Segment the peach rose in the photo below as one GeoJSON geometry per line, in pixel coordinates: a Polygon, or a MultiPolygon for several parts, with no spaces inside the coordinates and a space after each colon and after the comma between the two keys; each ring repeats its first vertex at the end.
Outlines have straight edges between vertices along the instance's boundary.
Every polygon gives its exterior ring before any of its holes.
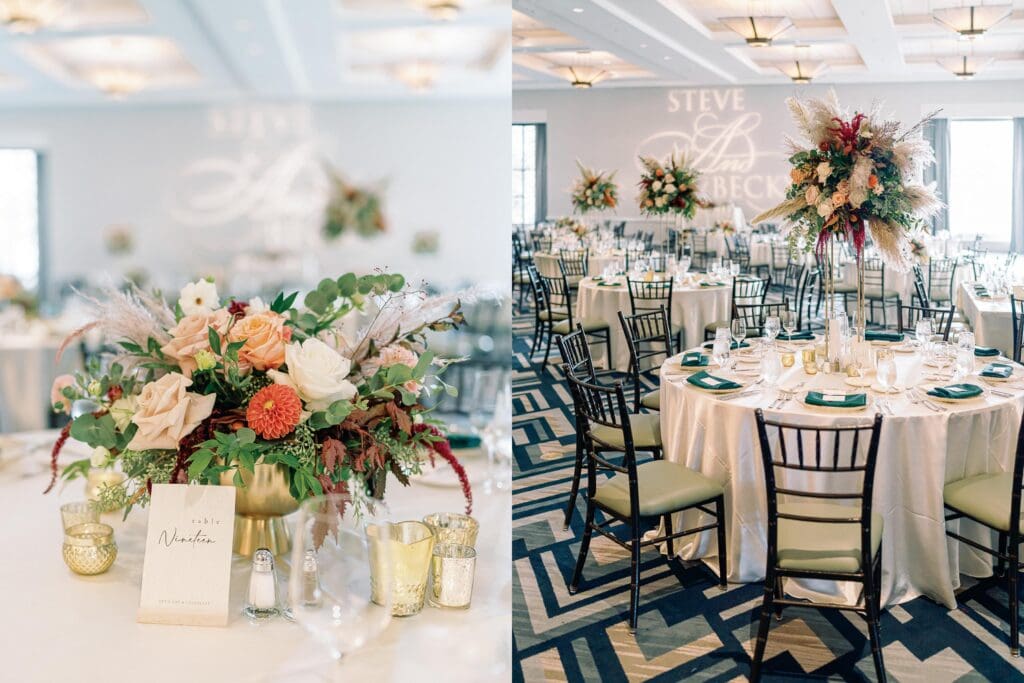
{"type": "Polygon", "coordinates": [[[176,361],[185,377],[190,378],[197,368],[197,364],[194,358],[198,352],[210,350],[208,328],[212,327],[220,334],[224,334],[227,329],[231,316],[225,308],[208,313],[196,313],[184,316],[177,325],[169,330],[172,339],[160,349],[164,354],[176,361]]]}
{"type": "Polygon", "coordinates": [[[75,382],[74,377],[68,374],[64,374],[55,378],[51,387],[50,398],[51,406],[55,406],[60,403],[60,410],[65,413],[70,413],[71,409],[71,401],[62,395],[62,390],[66,387],[73,386],[75,382]]]}
{"type": "Polygon", "coordinates": [[[260,371],[279,368],[285,361],[285,345],[291,338],[292,329],[284,324],[286,319],[281,315],[270,311],[264,311],[241,319],[231,329],[227,337],[231,343],[245,340],[245,344],[239,351],[239,362],[260,371]]]}
{"type": "Polygon", "coordinates": [[[815,205],[817,202],[820,195],[820,191],[817,186],[812,184],[808,186],[805,192],[805,200],[808,205],[815,205]]]}
{"type": "MultiPolygon", "coordinates": [[[[382,349],[378,361],[380,367],[387,367],[395,365],[404,365],[410,368],[415,368],[419,358],[418,354],[411,350],[401,345],[393,344],[382,349]]],[[[410,380],[403,385],[405,389],[411,392],[416,393],[420,391],[422,387],[421,383],[414,380],[410,380]]]]}
{"type": "Polygon", "coordinates": [[[801,168],[793,168],[790,172],[790,176],[792,183],[798,185],[803,183],[807,178],[807,173],[801,168]]]}
{"type": "Polygon", "coordinates": [[[130,420],[138,426],[138,430],[127,447],[131,450],[166,449],[177,449],[181,439],[190,433],[211,414],[216,398],[215,394],[202,395],[185,391],[193,382],[180,373],[169,373],[156,381],[146,384],[138,400],[138,409],[130,420]]]}

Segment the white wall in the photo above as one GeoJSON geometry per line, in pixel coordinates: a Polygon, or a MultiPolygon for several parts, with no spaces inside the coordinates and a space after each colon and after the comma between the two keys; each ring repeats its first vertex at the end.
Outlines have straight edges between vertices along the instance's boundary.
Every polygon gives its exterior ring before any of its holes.
{"type": "Polygon", "coordinates": [[[511,205],[508,189],[508,163],[511,153],[509,100],[491,100],[321,105],[239,104],[199,106],[0,111],[0,146],[32,146],[45,153],[45,247],[50,283],[130,266],[144,265],[159,284],[169,287],[200,272],[228,273],[241,252],[264,250],[316,255],[303,261],[306,280],[351,270],[367,271],[379,266],[448,286],[466,280],[507,286],[510,247],[506,238],[511,205]],[[389,233],[373,240],[346,239],[322,250],[317,238],[325,195],[321,162],[328,161],[354,181],[368,183],[384,180],[389,233]],[[100,235],[110,224],[129,224],[136,232],[136,254],[118,262],[107,254],[100,235]],[[410,249],[413,232],[435,229],[441,233],[439,254],[415,256],[410,249]]]}
{"type": "MultiPolygon", "coordinates": [[[[674,147],[684,149],[702,172],[701,190],[717,202],[732,202],[741,206],[749,217],[782,199],[788,181],[784,135],[795,133],[784,99],[792,95],[820,96],[828,90],[826,86],[760,86],[696,88],[595,88],[589,91],[566,88],[557,90],[526,90],[513,93],[513,118],[519,122],[535,120],[547,123],[548,189],[548,216],[571,213],[569,189],[578,175],[575,160],[599,169],[617,170],[621,201],[618,216],[625,218],[639,215],[634,202],[639,175],[638,154],[665,157],[674,147]]],[[[844,108],[868,110],[875,99],[907,127],[931,110],[941,107],[948,116],[1024,116],[1024,81],[983,82],[933,84],[840,85],[835,87],[844,108]]]]}

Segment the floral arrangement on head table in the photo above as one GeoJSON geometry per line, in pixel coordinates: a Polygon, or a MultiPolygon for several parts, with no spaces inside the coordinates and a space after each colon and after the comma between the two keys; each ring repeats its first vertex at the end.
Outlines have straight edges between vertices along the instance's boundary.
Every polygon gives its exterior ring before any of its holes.
{"type": "Polygon", "coordinates": [[[574,211],[583,214],[593,211],[601,211],[615,208],[617,204],[617,186],[614,180],[615,172],[595,171],[584,166],[577,160],[577,165],[581,175],[576,181],[572,190],[572,200],[574,211]]]}
{"type": "Polygon", "coordinates": [[[92,298],[97,320],[73,332],[60,349],[91,328],[100,328],[119,348],[102,371],[95,364],[84,373],[57,378],[51,393],[54,410],[69,412],[73,401],[88,398],[93,410],[77,417],[62,432],[52,451],[50,491],[57,478],[57,457],[69,436],[93,447],[92,457],[66,465],[63,478],[81,477],[92,467],[121,466],[127,481],[101,490],[100,503],[106,510],[147,504],[154,483],[220,484],[223,477],[242,487],[242,470],[253,471],[256,462],[284,465],[289,475],[291,495],[297,500],[326,493],[350,493],[357,507],[368,496],[381,496],[388,473],[404,484],[436,456],[448,461],[460,477],[469,512],[473,500],[465,472],[453,456],[444,431],[431,421],[421,400],[430,384],[455,392],[438,377],[448,365],[426,349],[426,331],[452,329],[463,323],[460,295],[431,296],[407,286],[402,275],[382,273],[358,277],[352,273],[323,281],[296,306],[297,293],[279,294],[269,305],[258,299],[221,301],[214,281],[202,280],[185,285],[173,310],[161,298],[133,289],[123,292],[108,288],[102,301],[92,298]],[[346,315],[363,310],[371,318],[358,329],[349,329],[346,315]]]}
{"type": "Polygon", "coordinates": [[[909,234],[943,206],[931,187],[913,182],[921,167],[933,161],[933,149],[919,133],[923,125],[937,113],[930,114],[902,133],[900,122],[881,118],[878,103],[867,114],[856,112],[850,114],[841,109],[834,91],[825,98],[805,101],[789,97],[787,104],[804,142],[787,140],[792,152],[791,184],[782,203],[756,217],[755,223],[781,218],[791,223],[790,241],[822,254],[830,239],[851,241],[859,259],[868,231],[887,263],[904,270],[911,265],[909,234]]]}

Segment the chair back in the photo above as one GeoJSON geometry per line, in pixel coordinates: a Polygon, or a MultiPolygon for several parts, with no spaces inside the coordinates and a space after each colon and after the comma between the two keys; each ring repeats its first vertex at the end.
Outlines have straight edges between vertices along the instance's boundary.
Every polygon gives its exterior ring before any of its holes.
{"type": "Polygon", "coordinates": [[[667,309],[670,321],[673,284],[673,278],[666,278],[662,280],[653,280],[649,282],[627,278],[627,282],[630,299],[632,314],[658,310],[662,308],[667,309]]]}
{"type": "Polygon", "coordinates": [[[759,277],[735,277],[732,284],[732,308],[735,318],[736,307],[740,305],[763,304],[765,300],[771,281],[771,276],[759,277]]]}
{"type": "Polygon", "coordinates": [[[1013,344],[1012,357],[1015,362],[1021,362],[1022,352],[1022,346],[1024,346],[1024,300],[1018,299],[1011,293],[1010,297],[1013,344]]]}
{"type": "Polygon", "coordinates": [[[708,246],[707,242],[708,236],[706,231],[693,231],[691,239],[694,254],[706,255],[709,254],[708,246]]]}
{"type": "Polygon", "coordinates": [[[588,274],[588,261],[589,257],[587,249],[562,249],[559,254],[559,263],[562,273],[572,282],[576,282],[588,274]]]}
{"type": "Polygon", "coordinates": [[[817,288],[819,284],[820,274],[817,267],[806,267],[800,280],[794,302],[796,316],[797,330],[803,330],[805,321],[804,316],[806,312],[808,322],[812,317],[812,308],[816,302],[817,288]]]}
{"type": "Polygon", "coordinates": [[[534,252],[544,252],[551,253],[553,246],[553,237],[545,237],[538,234],[533,237],[533,246],[534,252]]]}
{"type": "Polygon", "coordinates": [[[526,271],[529,278],[533,299],[535,315],[538,321],[543,317],[545,313],[551,314],[550,300],[546,286],[539,273],[535,264],[531,263],[526,266],[526,271]]]}
{"type": "Polygon", "coordinates": [[[768,562],[777,564],[779,519],[829,524],[859,525],[861,542],[861,571],[866,572],[871,565],[871,518],[873,487],[882,417],[876,413],[872,422],[839,427],[812,427],[765,419],[763,410],[758,408],[755,412],[766,487],[768,514],[768,562]],[[804,503],[844,500],[855,501],[848,517],[819,517],[810,513],[780,512],[779,496],[793,497],[804,503]],[[787,476],[787,472],[809,472],[814,474],[787,476]],[[859,482],[852,486],[850,480],[858,478],[859,482]]]}
{"type": "Polygon", "coordinates": [[[581,325],[577,323],[576,329],[568,334],[557,336],[556,341],[563,363],[562,367],[567,369],[573,376],[596,383],[596,374],[588,341],[581,325]]]}
{"type": "Polygon", "coordinates": [[[556,313],[560,313],[567,316],[570,330],[574,327],[573,316],[572,292],[565,273],[563,272],[556,276],[540,276],[548,297],[549,310],[556,313]]]}
{"type": "Polygon", "coordinates": [[[952,304],[947,308],[939,308],[909,305],[903,304],[902,300],[897,300],[898,328],[899,333],[908,332],[913,333],[916,329],[917,322],[924,317],[932,319],[934,333],[941,335],[943,341],[948,341],[956,306],[952,304]]]}
{"type": "Polygon", "coordinates": [[[627,248],[625,251],[625,268],[628,272],[636,262],[646,256],[646,250],[642,247],[638,248],[627,248]]]}
{"type": "Polygon", "coordinates": [[[781,241],[774,241],[771,243],[772,263],[772,270],[781,270],[786,268],[791,259],[791,251],[788,243],[781,241]]]}
{"type": "Polygon", "coordinates": [[[747,337],[763,336],[765,320],[769,317],[776,316],[781,318],[782,312],[789,309],[789,303],[788,298],[779,303],[764,303],[738,304],[734,306],[733,318],[743,320],[745,325],[747,337]]]}
{"type": "Polygon", "coordinates": [[[929,263],[928,288],[927,292],[929,301],[954,301],[953,290],[957,265],[955,259],[945,258],[931,259],[929,263]]]}
{"type": "Polygon", "coordinates": [[[912,267],[913,277],[914,296],[917,300],[918,305],[925,307],[930,307],[930,299],[920,264],[916,263],[912,267]]]}
{"type": "Polygon", "coordinates": [[[741,234],[736,233],[731,238],[726,236],[725,241],[728,257],[735,262],[739,263],[741,272],[745,272],[749,271],[750,263],[750,256],[749,245],[741,234]]]}
{"type": "Polygon", "coordinates": [[[885,269],[884,264],[880,258],[866,258],[864,262],[864,288],[866,293],[870,289],[872,294],[885,299],[885,269]]]}
{"type": "Polygon", "coordinates": [[[622,311],[618,311],[618,316],[627,344],[630,356],[629,372],[634,384],[634,406],[639,411],[641,364],[649,359],[662,356],[666,359],[673,355],[672,333],[666,309],[662,306],[659,310],[640,313],[628,316],[624,315],[622,311]]]}

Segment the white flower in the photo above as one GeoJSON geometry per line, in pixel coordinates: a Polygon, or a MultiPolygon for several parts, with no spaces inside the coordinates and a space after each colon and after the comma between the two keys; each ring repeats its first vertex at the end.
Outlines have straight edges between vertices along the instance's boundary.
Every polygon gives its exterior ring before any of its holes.
{"type": "Polygon", "coordinates": [[[246,315],[252,315],[268,311],[270,307],[259,297],[254,297],[249,300],[246,310],[246,315]]]}
{"type": "Polygon", "coordinates": [[[178,303],[185,315],[209,313],[220,306],[216,285],[212,282],[207,280],[201,280],[186,285],[181,289],[178,303]]]}
{"type": "Polygon", "coordinates": [[[832,170],[831,165],[827,162],[822,162],[817,165],[816,171],[819,183],[824,184],[826,180],[829,176],[832,170]]]}
{"type": "Polygon", "coordinates": [[[109,412],[113,419],[118,430],[124,432],[130,423],[132,417],[136,412],[138,404],[137,396],[131,395],[119,399],[113,402],[109,408],[109,412]]]}
{"type": "Polygon", "coordinates": [[[829,217],[833,211],[833,206],[831,196],[822,195],[822,200],[817,207],[817,214],[823,218],[829,217]]]}
{"type": "Polygon", "coordinates": [[[665,193],[670,194],[675,192],[676,188],[673,184],[669,183],[664,186],[664,189],[665,193]]]}
{"type": "Polygon", "coordinates": [[[820,191],[816,185],[809,185],[805,192],[805,200],[808,205],[815,205],[820,195],[820,191]]]}
{"type": "Polygon", "coordinates": [[[106,448],[102,446],[97,446],[92,452],[90,458],[90,463],[93,468],[102,468],[106,466],[110,458],[110,451],[106,448]]]}
{"type": "Polygon", "coordinates": [[[324,410],[334,401],[351,399],[356,393],[356,387],[346,379],[350,372],[352,362],[319,339],[312,338],[300,343],[289,343],[285,349],[285,359],[288,370],[287,374],[276,370],[270,370],[267,374],[277,383],[293,387],[310,410],[324,410]]]}
{"type": "Polygon", "coordinates": [[[873,188],[872,192],[877,196],[879,196],[883,193],[884,189],[884,185],[880,182],[873,188]]]}
{"type": "Polygon", "coordinates": [[[652,183],[651,188],[652,190],[656,192],[660,190],[661,190],[663,183],[657,180],[652,183]]]}
{"type": "Polygon", "coordinates": [[[658,196],[655,201],[655,205],[660,208],[661,207],[665,205],[666,201],[666,197],[662,196],[658,196]]]}

